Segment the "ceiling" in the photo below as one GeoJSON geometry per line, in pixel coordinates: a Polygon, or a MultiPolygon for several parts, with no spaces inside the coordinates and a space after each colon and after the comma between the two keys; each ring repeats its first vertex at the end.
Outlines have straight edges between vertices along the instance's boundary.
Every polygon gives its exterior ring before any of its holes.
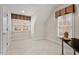
{"type": "Polygon", "coordinates": [[[56,6],[56,4],[4,4],[1,6],[8,8],[6,9],[10,9],[8,10],[12,13],[24,15],[29,15],[27,16],[35,15],[33,14],[39,11],[37,10],[42,10],[40,9],[47,8],[47,10],[49,6],[51,8],[56,6]]]}

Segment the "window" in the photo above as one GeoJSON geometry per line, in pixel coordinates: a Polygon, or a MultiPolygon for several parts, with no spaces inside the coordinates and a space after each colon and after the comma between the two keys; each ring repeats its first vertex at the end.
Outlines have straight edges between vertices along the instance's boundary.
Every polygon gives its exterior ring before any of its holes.
{"type": "Polygon", "coordinates": [[[18,32],[21,31],[30,31],[31,27],[30,29],[31,25],[31,22],[28,20],[23,20],[17,19],[13,19],[13,32],[18,31],[18,32]]]}
{"type": "Polygon", "coordinates": [[[12,26],[13,32],[28,31],[31,31],[31,17],[30,16],[26,16],[22,15],[13,14],[11,15],[12,21],[12,26]]]}
{"type": "Polygon", "coordinates": [[[73,21],[73,13],[69,13],[69,14],[64,15],[57,18],[58,22],[58,37],[63,37],[64,32],[68,32],[69,33],[69,37],[72,37],[73,25],[72,27],[73,21]]]}
{"type": "Polygon", "coordinates": [[[75,10],[75,5],[71,5],[67,7],[57,11],[56,12],[55,14],[56,16],[58,27],[58,37],[64,37],[64,33],[67,32],[68,32],[70,38],[73,37],[74,31],[73,27],[74,29],[74,17],[73,19],[75,10]]]}

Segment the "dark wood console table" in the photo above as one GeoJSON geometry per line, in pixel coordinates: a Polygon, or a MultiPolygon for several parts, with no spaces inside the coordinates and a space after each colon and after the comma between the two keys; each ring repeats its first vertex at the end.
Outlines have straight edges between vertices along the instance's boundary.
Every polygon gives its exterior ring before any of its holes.
{"type": "Polygon", "coordinates": [[[79,39],[75,38],[70,38],[73,40],[64,40],[64,38],[60,38],[62,39],[62,55],[64,55],[64,42],[68,45],[74,50],[73,54],[76,55],[75,51],[77,51],[79,54],[79,39]]]}

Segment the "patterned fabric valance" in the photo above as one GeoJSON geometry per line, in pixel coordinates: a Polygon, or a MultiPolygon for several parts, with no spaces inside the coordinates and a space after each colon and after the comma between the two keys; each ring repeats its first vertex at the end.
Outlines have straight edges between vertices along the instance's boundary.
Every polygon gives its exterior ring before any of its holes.
{"type": "Polygon", "coordinates": [[[12,13],[11,16],[12,19],[16,19],[25,20],[31,20],[31,16],[28,16],[15,14],[12,13]]]}
{"type": "Polygon", "coordinates": [[[75,4],[71,5],[67,7],[60,10],[56,11],[55,16],[57,17],[67,14],[76,12],[75,11],[75,5],[73,5],[75,4]]]}

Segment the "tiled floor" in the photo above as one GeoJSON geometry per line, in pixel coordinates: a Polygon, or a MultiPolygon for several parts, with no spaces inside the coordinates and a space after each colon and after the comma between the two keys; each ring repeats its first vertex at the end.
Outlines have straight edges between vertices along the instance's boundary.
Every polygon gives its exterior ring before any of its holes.
{"type": "Polygon", "coordinates": [[[8,49],[8,53],[6,54],[20,55],[25,55],[23,54],[28,55],[43,55],[56,54],[61,54],[61,45],[59,45],[55,43],[45,39],[36,40],[32,39],[31,40],[31,36],[30,38],[31,34],[29,34],[29,32],[24,33],[26,32],[20,32],[18,33],[13,33],[13,39],[9,48],[8,49]]]}
{"type": "MultiPolygon", "coordinates": [[[[54,40],[56,39],[53,40],[52,38],[53,41],[48,40],[44,39],[38,39],[40,40],[32,39],[31,40],[31,36],[30,32],[20,32],[16,33],[12,33],[14,34],[12,38],[13,38],[13,39],[8,49],[8,52],[5,54],[14,55],[61,55],[62,54],[61,50],[62,52],[61,44],[61,40],[58,39],[54,40]]],[[[71,55],[72,54],[73,56],[73,49],[66,44],[64,44],[64,51],[66,55],[71,55]]]]}
{"type": "Polygon", "coordinates": [[[58,45],[58,47],[54,44],[51,42],[47,40],[35,40],[27,39],[29,40],[25,39],[27,40],[16,40],[12,41],[10,48],[8,50],[8,54],[9,54],[13,55],[11,54],[16,55],[25,55],[23,54],[28,55],[46,55],[57,54],[61,54],[61,49],[59,49],[60,47],[58,45]]]}

